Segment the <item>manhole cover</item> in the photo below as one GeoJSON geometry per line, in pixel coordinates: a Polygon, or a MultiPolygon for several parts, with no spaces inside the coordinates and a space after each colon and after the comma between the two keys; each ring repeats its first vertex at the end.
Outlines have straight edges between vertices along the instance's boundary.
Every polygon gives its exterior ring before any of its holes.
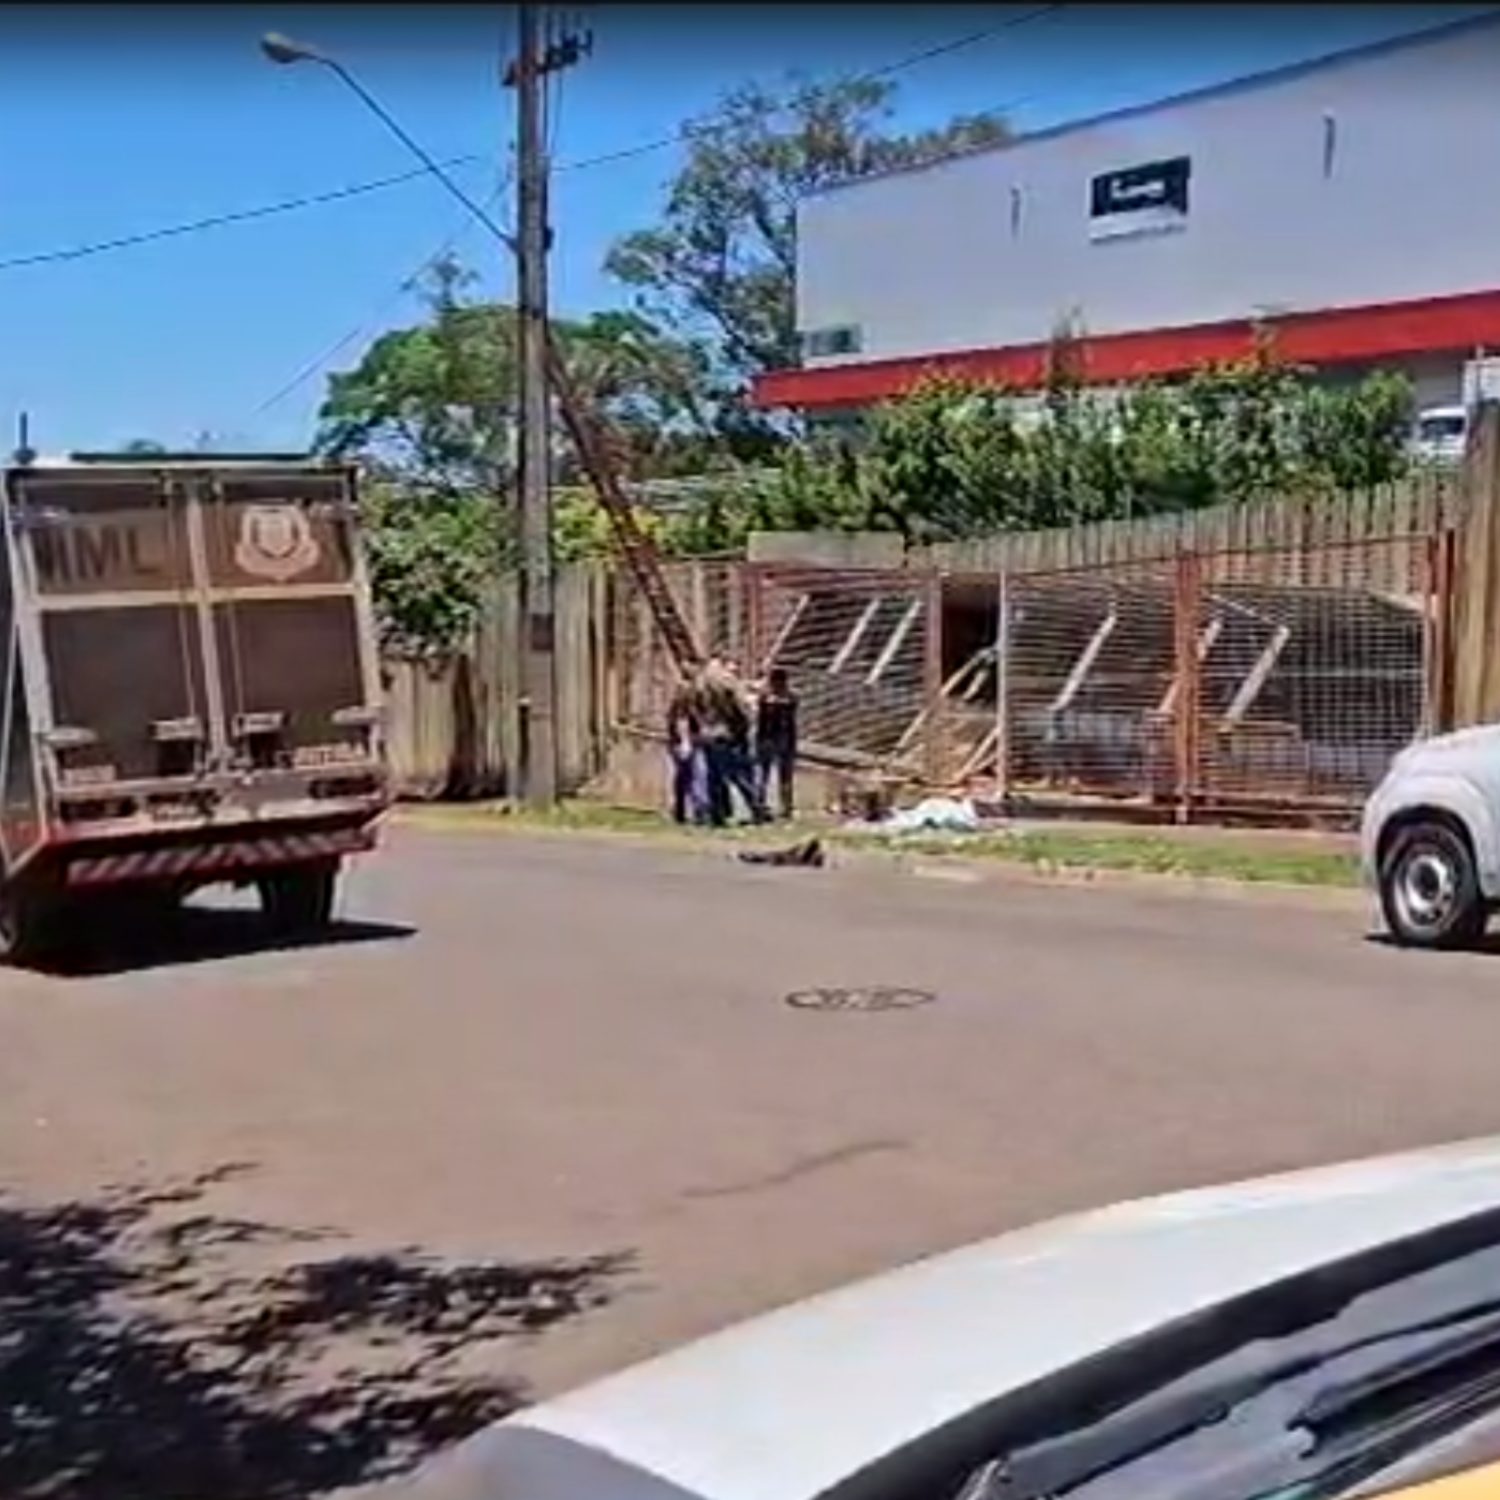
{"type": "Polygon", "coordinates": [[[828,1011],[870,1012],[910,1008],[932,1002],[937,998],[933,992],[913,988],[890,986],[868,986],[843,988],[823,987],[794,991],[785,998],[793,1008],[828,1011]]]}

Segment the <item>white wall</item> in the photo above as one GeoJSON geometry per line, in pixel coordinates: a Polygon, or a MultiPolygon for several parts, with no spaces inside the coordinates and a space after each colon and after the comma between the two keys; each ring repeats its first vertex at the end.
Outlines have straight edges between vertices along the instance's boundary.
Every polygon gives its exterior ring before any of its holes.
{"type": "Polygon", "coordinates": [[[799,325],[803,330],[855,324],[862,333],[858,354],[809,360],[815,366],[1047,340],[1061,317],[1076,311],[1088,333],[1103,334],[1244,318],[1269,309],[1282,312],[1379,303],[1500,287],[1500,25],[1491,24],[1274,81],[1035,138],[1001,149],[833,190],[806,200],[799,213],[799,325]],[[1089,239],[1089,187],[1094,175],[1179,155],[1191,156],[1190,210],[1184,227],[1162,234],[1098,241],[1089,239]],[[1325,111],[1337,120],[1332,174],[1324,174],[1325,111]],[[1012,188],[1022,193],[1019,229],[1012,228],[1012,188]]]}

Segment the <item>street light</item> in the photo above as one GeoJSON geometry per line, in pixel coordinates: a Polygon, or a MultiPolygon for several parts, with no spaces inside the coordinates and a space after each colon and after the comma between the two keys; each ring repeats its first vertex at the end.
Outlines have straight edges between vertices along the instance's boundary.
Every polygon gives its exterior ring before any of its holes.
{"type": "Polygon", "coordinates": [[[261,51],[268,60],[282,66],[303,62],[320,64],[335,73],[344,83],[381,122],[472,215],[501,243],[514,254],[518,249],[516,239],[461,187],[438,161],[417,142],[340,61],[309,44],[300,42],[279,33],[271,32],[264,35],[260,42],[261,51]]]}
{"type": "Polygon", "coordinates": [[[271,32],[265,34],[261,42],[262,51],[270,60],[279,64],[288,64],[303,60],[331,62],[311,46],[297,42],[279,33],[271,32]]]}
{"type": "Polygon", "coordinates": [[[339,61],[310,45],[273,32],[263,35],[260,45],[265,58],[281,66],[310,61],[332,70],[361,102],[518,261],[522,400],[521,500],[523,548],[523,589],[526,601],[523,680],[528,712],[530,750],[525,778],[527,800],[548,807],[556,800],[556,761],[551,519],[548,479],[548,347],[543,264],[546,252],[543,161],[541,149],[535,6],[522,5],[522,62],[516,70],[521,108],[520,140],[522,236],[513,236],[501,227],[339,61]]]}

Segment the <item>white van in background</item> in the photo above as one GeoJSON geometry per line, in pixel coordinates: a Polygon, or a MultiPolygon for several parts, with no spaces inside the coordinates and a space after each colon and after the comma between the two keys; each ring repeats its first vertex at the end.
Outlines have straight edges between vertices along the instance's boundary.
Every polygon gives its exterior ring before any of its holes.
{"type": "Polygon", "coordinates": [[[1464,363],[1461,374],[1460,400],[1455,403],[1425,407],[1418,412],[1411,441],[1411,452],[1417,460],[1449,465],[1462,461],[1472,413],[1485,401],[1500,401],[1500,357],[1479,352],[1464,363]]]}
{"type": "Polygon", "coordinates": [[[1468,427],[1468,409],[1462,404],[1426,407],[1418,413],[1411,445],[1412,455],[1420,461],[1455,465],[1463,460],[1468,427]]]}

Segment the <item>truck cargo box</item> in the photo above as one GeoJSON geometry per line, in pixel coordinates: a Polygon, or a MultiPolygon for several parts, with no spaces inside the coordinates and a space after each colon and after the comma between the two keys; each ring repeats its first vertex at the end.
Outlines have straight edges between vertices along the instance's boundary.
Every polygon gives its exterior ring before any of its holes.
{"type": "Polygon", "coordinates": [[[5,566],[0,584],[0,636],[6,643],[0,754],[0,847],[6,879],[63,888],[169,878],[182,886],[328,862],[371,844],[370,826],[386,801],[378,653],[356,522],[355,472],[306,460],[167,460],[41,462],[9,468],[4,479],[5,566]]]}

